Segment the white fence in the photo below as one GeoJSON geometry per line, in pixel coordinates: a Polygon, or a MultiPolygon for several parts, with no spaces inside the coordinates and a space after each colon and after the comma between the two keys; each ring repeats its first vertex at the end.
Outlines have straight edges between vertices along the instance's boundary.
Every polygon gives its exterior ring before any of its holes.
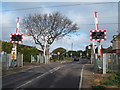
{"type": "Polygon", "coordinates": [[[99,59],[98,61],[97,56],[98,58],[97,54],[93,55],[92,56],[93,63],[94,65],[94,69],[97,70],[98,70],[100,66],[101,68],[102,69],[104,74],[109,71],[116,72],[120,72],[120,52],[119,54],[113,53],[104,53],[100,61],[99,59]]]}
{"type": "Polygon", "coordinates": [[[12,60],[11,58],[11,54],[7,54],[4,52],[5,53],[1,53],[1,57],[2,61],[1,59],[2,63],[2,70],[9,70],[9,69],[17,66],[18,67],[22,67],[23,65],[23,54],[18,53],[17,59],[16,60],[12,60]]]}
{"type": "Polygon", "coordinates": [[[38,55],[37,56],[37,61],[33,55],[31,55],[31,63],[35,62],[40,63],[44,63],[44,56],[40,54],[38,55]]]}
{"type": "MultiPolygon", "coordinates": [[[[12,60],[11,58],[11,54],[7,54],[4,52],[0,54],[1,58],[1,60],[0,60],[2,63],[2,70],[9,70],[10,68],[17,67],[22,67],[23,65],[23,54],[18,53],[17,58],[16,60],[12,60]]],[[[37,59],[34,58],[32,54],[31,56],[31,63],[35,62],[40,63],[45,63],[45,59],[43,55],[39,54],[38,56],[37,54],[37,59]]],[[[49,62],[50,57],[46,55],[47,64],[50,62],[50,60],[49,62]]]]}
{"type": "Polygon", "coordinates": [[[45,59],[46,60],[46,64],[49,64],[50,62],[50,55],[46,55],[45,58],[43,55],[39,54],[38,56],[37,54],[37,61],[33,56],[32,54],[31,57],[31,63],[35,62],[40,63],[45,63],[45,59]]]}
{"type": "Polygon", "coordinates": [[[119,72],[120,70],[119,65],[120,67],[120,54],[112,53],[108,53],[104,54],[106,58],[106,70],[109,71],[115,72],[119,72]]]}

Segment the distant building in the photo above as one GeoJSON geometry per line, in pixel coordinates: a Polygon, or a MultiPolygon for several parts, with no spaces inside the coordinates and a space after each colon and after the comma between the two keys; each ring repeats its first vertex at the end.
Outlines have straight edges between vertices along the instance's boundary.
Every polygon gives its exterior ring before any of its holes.
{"type": "Polygon", "coordinates": [[[114,53],[120,53],[120,32],[118,35],[114,35],[113,38],[112,42],[111,40],[112,45],[112,49],[114,53]]]}
{"type": "Polygon", "coordinates": [[[105,51],[105,53],[113,53],[112,46],[108,47],[105,51]]]}

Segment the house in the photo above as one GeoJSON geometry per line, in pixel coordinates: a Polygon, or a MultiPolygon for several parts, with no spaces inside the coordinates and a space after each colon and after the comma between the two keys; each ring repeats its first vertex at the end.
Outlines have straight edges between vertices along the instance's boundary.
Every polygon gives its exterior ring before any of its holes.
{"type": "Polygon", "coordinates": [[[112,45],[112,49],[114,53],[120,53],[120,32],[118,35],[114,35],[113,38],[112,42],[111,40],[112,45]]]}
{"type": "Polygon", "coordinates": [[[112,46],[108,47],[105,51],[105,53],[113,53],[112,46]]]}

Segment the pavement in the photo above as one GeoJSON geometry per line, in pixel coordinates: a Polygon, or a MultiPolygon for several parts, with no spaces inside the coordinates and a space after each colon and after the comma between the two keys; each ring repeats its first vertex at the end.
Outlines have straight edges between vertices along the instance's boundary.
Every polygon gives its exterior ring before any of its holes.
{"type": "Polygon", "coordinates": [[[89,89],[87,90],[92,89],[93,82],[95,79],[94,75],[94,71],[93,64],[85,64],[83,72],[83,79],[82,88],[85,89],[89,89]]]}
{"type": "MultiPolygon", "coordinates": [[[[120,90],[120,88],[118,86],[114,86],[110,85],[112,86],[104,85],[102,85],[99,83],[111,75],[111,73],[102,74],[97,72],[97,71],[94,70],[93,64],[86,64],[84,65],[83,76],[82,89],[82,90],[86,89],[84,90],[93,90],[92,86],[103,86],[107,88],[103,90],[120,90]]],[[[97,88],[95,89],[97,90],[97,88]]]]}

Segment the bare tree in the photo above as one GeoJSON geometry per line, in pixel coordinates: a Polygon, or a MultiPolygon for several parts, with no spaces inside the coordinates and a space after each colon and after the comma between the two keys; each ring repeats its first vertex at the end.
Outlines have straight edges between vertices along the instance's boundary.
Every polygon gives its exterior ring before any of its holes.
{"type": "Polygon", "coordinates": [[[43,42],[45,40],[47,40],[47,42],[50,46],[54,41],[54,40],[59,38],[62,37],[63,37],[68,34],[71,33],[76,32],[74,31],[78,30],[77,24],[74,24],[71,20],[64,16],[62,16],[62,14],[58,12],[54,12],[56,13],[46,14],[38,14],[40,15],[36,14],[31,14],[26,17],[24,17],[22,24],[22,25],[27,32],[23,32],[26,34],[33,37],[34,40],[36,44],[39,44],[43,50],[43,45],[44,47],[43,42]]]}

